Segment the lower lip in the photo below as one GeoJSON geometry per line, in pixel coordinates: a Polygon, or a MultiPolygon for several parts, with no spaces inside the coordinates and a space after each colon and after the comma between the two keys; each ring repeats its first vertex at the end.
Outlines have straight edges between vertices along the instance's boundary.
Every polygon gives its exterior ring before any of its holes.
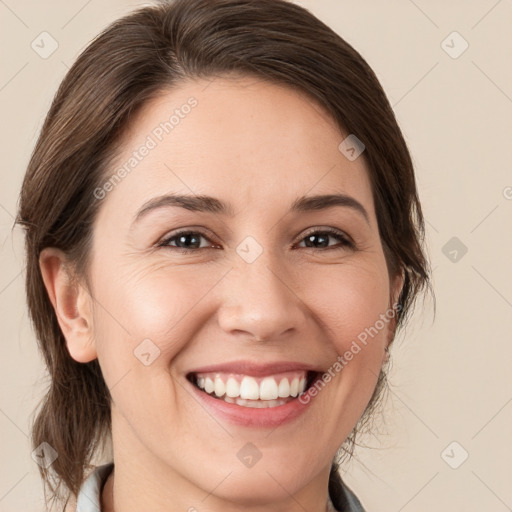
{"type": "Polygon", "coordinates": [[[221,417],[236,425],[255,427],[276,427],[290,422],[297,418],[307,410],[311,402],[311,397],[305,405],[297,398],[281,406],[262,408],[251,408],[229,403],[217,398],[215,398],[202,391],[187,379],[187,382],[193,389],[198,398],[205,407],[221,417]]]}

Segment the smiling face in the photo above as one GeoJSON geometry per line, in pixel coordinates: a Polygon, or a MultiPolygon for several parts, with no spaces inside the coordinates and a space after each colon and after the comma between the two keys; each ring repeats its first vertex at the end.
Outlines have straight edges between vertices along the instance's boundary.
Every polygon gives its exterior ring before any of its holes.
{"type": "MultiPolygon", "coordinates": [[[[168,496],[194,496],[194,489],[201,489],[201,497],[215,489],[206,502],[210,505],[227,499],[248,504],[285,500],[297,492],[305,505],[313,489],[325,491],[331,460],[363,412],[375,388],[393,321],[381,321],[401,289],[399,281],[390,281],[379,234],[368,173],[362,156],[351,162],[337,148],[345,136],[319,106],[293,90],[251,78],[217,80],[185,83],[147,104],[132,122],[112,173],[125,166],[98,195],[102,202],[95,222],[89,276],[91,299],[88,306],[92,356],[97,356],[111,394],[116,475],[136,485],[135,470],[154,492],[150,499],[164,502],[168,496]],[[330,371],[335,375],[304,407],[297,399],[288,404],[260,410],[209,397],[194,384],[198,377],[215,379],[214,366],[225,385],[230,374],[239,385],[246,374],[260,383],[264,376],[274,375],[278,386],[283,372],[330,371]],[[344,355],[363,332],[374,325],[382,326],[348,362],[344,355]],[[222,365],[242,362],[259,365],[229,368],[222,365]],[[210,200],[190,201],[190,196],[210,196],[210,200]],[[335,363],[340,354],[345,362],[341,371],[335,363]],[[337,197],[312,200],[313,195],[337,197]]],[[[67,337],[71,356],[85,359],[84,352],[67,337]]],[[[183,499],[183,510],[195,504],[183,499]]],[[[273,379],[266,383],[273,397],[273,379]]]]}

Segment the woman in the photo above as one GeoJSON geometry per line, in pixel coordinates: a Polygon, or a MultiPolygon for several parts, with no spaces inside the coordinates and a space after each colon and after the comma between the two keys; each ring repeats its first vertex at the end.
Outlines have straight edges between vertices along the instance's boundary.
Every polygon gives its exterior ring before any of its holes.
{"type": "Polygon", "coordinates": [[[18,221],[26,229],[28,306],[52,382],[33,426],[33,443],[42,453],[41,473],[53,497],[82,512],[178,511],[362,511],[364,507],[338,474],[338,463],[352,452],[357,431],[370,420],[384,386],[389,347],[418,295],[429,283],[429,266],[422,248],[424,227],[411,158],[388,101],[374,73],[354,49],[305,9],[283,0],[177,0],[143,8],[113,23],[87,47],[64,79],[44,123],[22,186],[18,221]],[[91,464],[109,446],[113,455],[106,464],[91,464]]]}

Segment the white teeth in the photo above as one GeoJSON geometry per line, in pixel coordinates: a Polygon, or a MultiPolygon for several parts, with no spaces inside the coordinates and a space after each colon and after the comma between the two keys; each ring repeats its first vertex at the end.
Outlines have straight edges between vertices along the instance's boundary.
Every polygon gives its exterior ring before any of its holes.
{"type": "Polygon", "coordinates": [[[282,378],[278,388],[278,396],[281,397],[289,397],[290,395],[290,387],[289,380],[286,378],[282,378]]]}
{"type": "Polygon", "coordinates": [[[273,377],[268,377],[263,379],[260,385],[259,394],[259,398],[262,400],[274,400],[278,398],[278,387],[276,382],[273,377]]]}
{"type": "Polygon", "coordinates": [[[215,393],[217,397],[223,396],[225,393],[225,385],[219,375],[215,379],[215,393]]]}
{"type": "Polygon", "coordinates": [[[294,397],[295,397],[298,395],[299,385],[299,380],[296,376],[292,381],[290,385],[290,395],[294,397]]]}
{"type": "Polygon", "coordinates": [[[258,400],[269,402],[274,402],[281,398],[297,397],[299,393],[303,392],[306,388],[307,383],[306,376],[296,376],[292,379],[286,378],[278,378],[279,385],[275,377],[270,376],[263,378],[259,384],[255,377],[247,376],[243,376],[241,382],[233,376],[229,376],[226,382],[219,374],[209,376],[199,376],[196,381],[197,386],[209,394],[214,393],[217,398],[223,397],[232,399],[249,400],[251,401],[258,400]]]}
{"type": "Polygon", "coordinates": [[[204,388],[207,393],[211,393],[214,391],[215,387],[214,383],[212,379],[208,377],[205,378],[205,384],[204,382],[205,387],[204,388]]]}
{"type": "Polygon", "coordinates": [[[240,398],[245,399],[251,399],[256,400],[260,398],[260,390],[257,381],[252,377],[244,376],[241,383],[240,390],[240,398]]]}
{"type": "Polygon", "coordinates": [[[288,402],[285,400],[265,400],[257,401],[245,400],[237,398],[233,401],[238,405],[255,408],[266,408],[275,407],[286,404],[288,402]]]}
{"type": "MultiPolygon", "coordinates": [[[[232,377],[229,377],[226,386],[226,395],[233,398],[241,396],[240,395],[240,385],[236,379],[232,377]]],[[[198,383],[199,387],[202,387],[199,385],[198,383]]]]}

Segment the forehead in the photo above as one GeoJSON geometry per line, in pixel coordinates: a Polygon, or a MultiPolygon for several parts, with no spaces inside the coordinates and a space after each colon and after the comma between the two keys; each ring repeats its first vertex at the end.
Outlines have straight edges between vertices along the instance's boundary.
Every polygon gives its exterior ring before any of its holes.
{"type": "Polygon", "coordinates": [[[291,88],[250,77],[238,77],[184,82],[171,90],[163,92],[143,107],[131,121],[124,134],[122,147],[107,177],[115,174],[123,176],[109,190],[103,209],[108,211],[121,201],[133,209],[156,195],[165,193],[206,194],[219,197],[239,207],[264,205],[267,209],[282,206],[305,194],[342,193],[354,195],[373,215],[373,206],[369,178],[363,157],[350,162],[337,148],[346,136],[323,108],[307,96],[291,88]]]}

